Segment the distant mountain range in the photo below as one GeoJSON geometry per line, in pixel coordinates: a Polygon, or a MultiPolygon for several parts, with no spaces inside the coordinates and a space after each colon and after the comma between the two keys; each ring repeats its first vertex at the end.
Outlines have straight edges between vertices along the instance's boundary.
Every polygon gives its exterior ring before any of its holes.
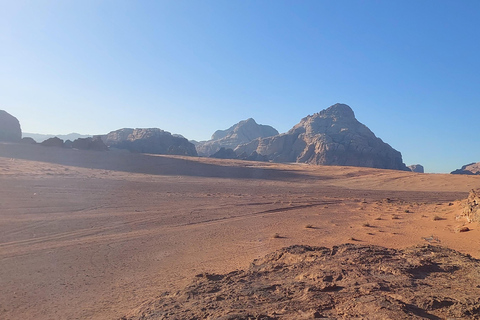
{"type": "Polygon", "coordinates": [[[23,132],[22,135],[24,137],[28,137],[33,138],[36,142],[40,143],[50,138],[57,137],[65,141],[69,140],[73,141],[79,138],[85,138],[92,137],[92,135],[87,135],[76,133],[72,133],[64,135],[44,134],[31,133],[23,132]]]}

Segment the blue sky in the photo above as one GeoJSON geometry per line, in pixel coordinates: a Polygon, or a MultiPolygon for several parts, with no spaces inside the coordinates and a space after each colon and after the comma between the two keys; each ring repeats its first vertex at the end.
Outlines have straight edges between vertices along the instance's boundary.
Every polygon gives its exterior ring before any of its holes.
{"type": "Polygon", "coordinates": [[[272,125],[281,132],[287,131],[304,117],[340,102],[351,106],[359,120],[366,125],[379,137],[401,152],[406,164],[422,163],[428,172],[449,172],[467,163],[480,161],[480,150],[477,146],[480,109],[480,1],[353,1],[282,1],[278,0],[158,1],[111,0],[47,1],[0,0],[0,107],[19,118],[24,132],[64,134],[72,132],[99,134],[125,127],[156,127],[197,140],[207,140],[216,129],[224,129],[241,120],[252,117],[259,123],[272,125]]]}

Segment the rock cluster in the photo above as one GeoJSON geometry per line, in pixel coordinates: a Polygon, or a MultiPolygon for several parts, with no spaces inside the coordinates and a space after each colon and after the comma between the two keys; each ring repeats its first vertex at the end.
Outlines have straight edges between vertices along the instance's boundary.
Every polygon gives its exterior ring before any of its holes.
{"type": "Polygon", "coordinates": [[[240,145],[249,142],[258,138],[270,137],[271,136],[278,135],[278,131],[271,126],[265,125],[257,124],[255,120],[251,118],[249,118],[238,123],[225,130],[217,130],[212,136],[211,140],[207,141],[197,142],[196,147],[197,151],[200,156],[212,156],[222,148],[229,149],[234,149],[240,145]]]}
{"type": "Polygon", "coordinates": [[[258,154],[265,156],[271,161],[278,162],[295,162],[312,164],[369,167],[385,169],[408,170],[403,162],[401,153],[397,151],[377,137],[364,125],[357,120],[351,108],[344,104],[335,104],[327,109],[305,118],[286,133],[266,138],[254,140],[235,149],[236,154],[246,153],[250,154],[254,151],[258,154]]]}
{"type": "Polygon", "coordinates": [[[199,274],[194,282],[178,292],[165,293],[152,302],[145,304],[132,314],[121,319],[209,319],[236,320],[259,319],[267,320],[328,318],[335,319],[477,319],[480,311],[480,261],[445,247],[427,245],[399,250],[369,245],[344,244],[333,248],[302,246],[293,246],[279,250],[253,262],[248,270],[235,271],[227,274],[199,274]]]}
{"type": "Polygon", "coordinates": [[[161,154],[178,155],[197,156],[195,146],[186,139],[182,137],[172,135],[171,133],[157,128],[149,128],[145,129],[141,128],[134,129],[128,128],[124,128],[109,133],[100,137],[108,147],[122,149],[126,149],[132,152],[143,153],[161,154]]]}
{"type": "Polygon", "coordinates": [[[0,110],[0,141],[9,142],[20,142],[22,138],[22,133],[20,124],[17,118],[16,118],[10,114],[3,110],[0,110]]]}

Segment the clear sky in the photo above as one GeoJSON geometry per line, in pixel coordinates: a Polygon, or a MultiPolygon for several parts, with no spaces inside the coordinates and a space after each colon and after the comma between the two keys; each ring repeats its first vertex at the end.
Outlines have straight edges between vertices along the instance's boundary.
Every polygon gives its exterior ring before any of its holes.
{"type": "Polygon", "coordinates": [[[216,129],[224,129],[241,120],[252,117],[259,123],[272,125],[281,132],[286,132],[303,118],[339,102],[350,105],[360,121],[391,146],[400,151],[406,164],[423,164],[428,172],[449,172],[467,163],[480,161],[479,135],[480,97],[480,1],[405,0],[357,1],[205,0],[192,1],[58,0],[0,0],[0,107],[18,118],[24,132],[64,134],[68,133],[99,134],[125,127],[156,127],[197,140],[207,140],[216,129]]]}

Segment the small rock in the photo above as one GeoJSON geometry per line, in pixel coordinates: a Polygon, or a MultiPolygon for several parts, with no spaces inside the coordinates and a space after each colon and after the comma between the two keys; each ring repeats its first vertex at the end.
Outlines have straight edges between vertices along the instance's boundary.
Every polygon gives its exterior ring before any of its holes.
{"type": "Polygon", "coordinates": [[[459,226],[461,227],[457,227],[456,232],[458,233],[462,232],[466,232],[470,231],[469,227],[465,226],[459,226]]]}

